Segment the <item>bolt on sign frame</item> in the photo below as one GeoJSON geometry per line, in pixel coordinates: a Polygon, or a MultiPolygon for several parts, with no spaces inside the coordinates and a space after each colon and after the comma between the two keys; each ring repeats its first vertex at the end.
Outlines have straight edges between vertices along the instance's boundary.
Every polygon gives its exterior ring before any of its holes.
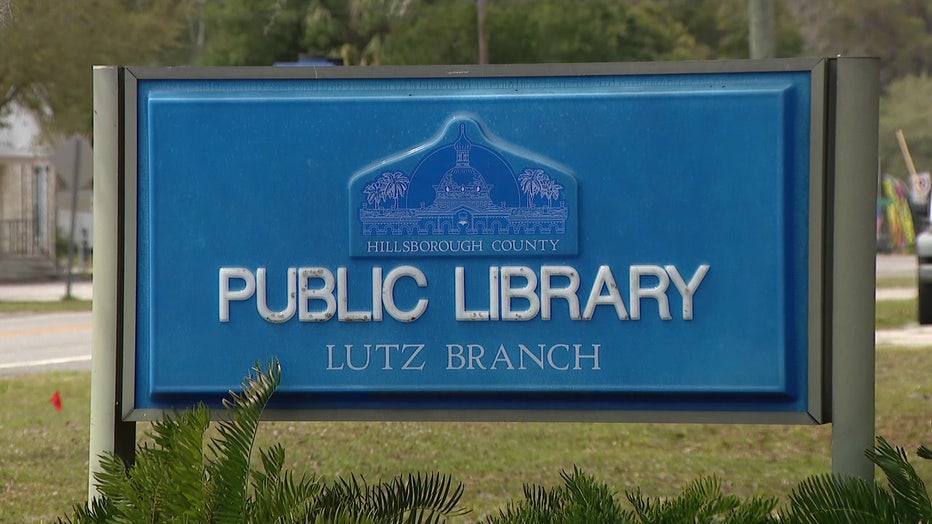
{"type": "Polygon", "coordinates": [[[877,124],[877,60],[840,58],[721,62],[454,67],[164,68],[100,67],[95,70],[95,256],[92,464],[103,449],[132,455],[134,424],[201,400],[214,407],[253,363],[279,359],[284,367],[283,383],[267,414],[271,419],[500,420],[834,423],[834,469],[870,477],[872,469],[860,454],[873,441],[873,214],[877,124]]]}

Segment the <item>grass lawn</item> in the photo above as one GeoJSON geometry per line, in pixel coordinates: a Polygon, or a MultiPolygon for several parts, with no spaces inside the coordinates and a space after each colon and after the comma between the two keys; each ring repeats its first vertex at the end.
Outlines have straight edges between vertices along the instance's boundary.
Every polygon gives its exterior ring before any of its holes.
{"type": "Polygon", "coordinates": [[[915,288],[917,284],[917,276],[910,276],[908,277],[881,277],[876,280],[876,288],[915,288]]]}
{"type": "MultiPolygon", "coordinates": [[[[785,496],[797,482],[808,475],[830,471],[831,426],[806,426],[540,423],[272,422],[262,425],[258,443],[262,448],[279,441],[286,447],[288,467],[297,472],[312,472],[329,479],[354,473],[373,481],[412,471],[437,471],[449,473],[466,486],[464,504],[474,510],[465,520],[475,520],[504,506],[508,499],[522,497],[522,483],[557,484],[560,471],[577,465],[620,492],[638,486],[648,495],[674,495],[686,483],[702,475],[718,475],[726,492],[744,496],[763,494],[785,496]]],[[[57,372],[0,379],[0,401],[5,416],[0,417],[0,522],[50,522],[86,497],[89,401],[89,374],[78,372],[57,372]],[[49,401],[55,391],[60,391],[65,409],[57,413],[49,401]]],[[[932,349],[879,348],[877,359],[877,433],[906,448],[927,484],[932,481],[932,463],[914,457],[919,444],[932,444],[932,349]]]]}
{"type": "Polygon", "coordinates": [[[918,320],[917,299],[913,299],[880,301],[876,303],[875,316],[875,329],[891,329],[900,328],[909,324],[916,324],[918,320]]]}
{"type": "Polygon", "coordinates": [[[64,312],[91,311],[92,305],[92,301],[88,300],[74,299],[65,299],[57,301],[0,301],[0,313],[41,313],[64,312]]]}

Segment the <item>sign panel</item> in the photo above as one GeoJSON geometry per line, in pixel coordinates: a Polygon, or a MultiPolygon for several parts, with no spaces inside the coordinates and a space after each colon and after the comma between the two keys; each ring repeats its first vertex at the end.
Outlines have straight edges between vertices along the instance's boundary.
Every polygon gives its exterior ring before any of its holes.
{"type": "Polygon", "coordinates": [[[806,60],[775,71],[734,65],[551,66],[466,72],[437,68],[182,70],[142,69],[126,71],[127,172],[126,215],[131,307],[123,356],[133,377],[124,402],[132,419],[199,400],[215,404],[256,361],[281,360],[285,375],[274,405],[298,418],[477,418],[631,418],[635,413],[711,415],[729,419],[801,422],[819,420],[821,397],[821,279],[809,269],[821,266],[823,63],[806,60]]]}

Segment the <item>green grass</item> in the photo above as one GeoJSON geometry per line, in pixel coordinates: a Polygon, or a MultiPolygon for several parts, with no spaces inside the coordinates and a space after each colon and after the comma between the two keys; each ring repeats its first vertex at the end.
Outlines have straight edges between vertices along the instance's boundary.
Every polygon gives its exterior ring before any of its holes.
{"type": "Polygon", "coordinates": [[[879,301],[876,303],[875,318],[875,323],[876,329],[890,329],[899,328],[911,324],[916,324],[918,317],[917,300],[914,298],[903,300],[891,300],[879,301]]]}
{"type": "Polygon", "coordinates": [[[92,307],[92,301],[88,300],[74,299],[65,299],[56,301],[0,301],[0,313],[38,313],[61,312],[91,311],[92,307]]]}
{"type": "Polygon", "coordinates": [[[917,278],[915,275],[910,277],[882,277],[877,279],[875,287],[879,289],[888,288],[915,288],[917,284],[917,278]]]}
{"type": "MultiPolygon", "coordinates": [[[[286,465],[298,472],[313,472],[329,478],[359,474],[372,481],[411,471],[437,471],[450,473],[467,487],[464,504],[474,509],[467,520],[475,520],[502,507],[508,499],[522,497],[522,483],[557,484],[560,471],[577,465],[620,492],[639,486],[647,495],[674,495],[686,483],[702,475],[719,475],[725,492],[745,496],[761,494],[785,496],[796,483],[808,475],[830,471],[831,426],[694,425],[680,424],[323,422],[269,422],[261,427],[258,445],[264,447],[280,441],[288,452],[286,465]]],[[[49,522],[86,497],[89,401],[89,373],[61,372],[0,379],[0,405],[4,406],[0,424],[0,522],[49,522]],[[56,390],[61,392],[65,409],[56,413],[49,400],[56,390]]],[[[914,451],[919,444],[932,444],[932,390],[930,349],[880,348],[877,359],[877,433],[906,448],[926,482],[932,482],[932,462],[915,458],[914,451]]],[[[147,426],[139,424],[140,435],[147,426]]]]}

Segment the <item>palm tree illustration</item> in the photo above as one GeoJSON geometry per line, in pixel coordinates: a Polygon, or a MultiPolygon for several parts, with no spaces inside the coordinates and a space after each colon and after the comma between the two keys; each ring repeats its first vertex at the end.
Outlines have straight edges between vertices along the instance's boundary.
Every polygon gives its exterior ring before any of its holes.
{"type": "Polygon", "coordinates": [[[547,199],[548,203],[548,207],[552,207],[552,202],[559,198],[561,190],[565,188],[564,187],[550,178],[548,176],[540,191],[541,196],[547,199]]]}
{"type": "Polygon", "coordinates": [[[399,170],[394,172],[384,172],[377,182],[383,191],[385,200],[394,199],[393,209],[397,209],[398,200],[405,195],[410,184],[410,180],[399,170]]]}
{"type": "Polygon", "coordinates": [[[542,185],[545,180],[550,178],[545,173],[543,169],[536,169],[526,168],[523,172],[518,175],[518,180],[522,190],[527,196],[528,207],[534,207],[534,199],[536,195],[541,193],[542,185]]]}
{"type": "Polygon", "coordinates": [[[385,193],[384,189],[380,185],[378,181],[367,184],[364,189],[364,192],[367,196],[367,203],[370,205],[374,205],[376,210],[380,209],[380,202],[385,199],[385,193]]]}

